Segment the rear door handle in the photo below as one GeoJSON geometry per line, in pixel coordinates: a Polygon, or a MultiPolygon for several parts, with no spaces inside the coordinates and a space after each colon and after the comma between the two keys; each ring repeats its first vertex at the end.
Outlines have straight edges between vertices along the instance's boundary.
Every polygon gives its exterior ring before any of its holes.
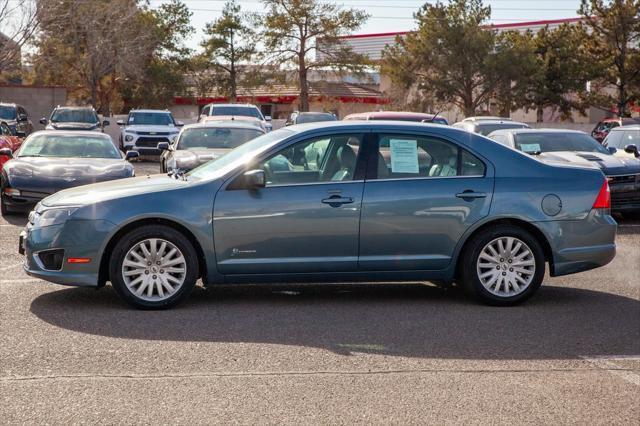
{"type": "Polygon", "coordinates": [[[486,198],[487,194],[483,192],[476,192],[471,190],[467,190],[456,194],[456,197],[464,199],[469,199],[486,198]]]}
{"type": "Polygon", "coordinates": [[[344,204],[349,204],[354,202],[353,198],[351,197],[343,197],[339,195],[332,195],[332,196],[321,200],[321,202],[325,204],[329,204],[332,207],[338,207],[344,204]]]}

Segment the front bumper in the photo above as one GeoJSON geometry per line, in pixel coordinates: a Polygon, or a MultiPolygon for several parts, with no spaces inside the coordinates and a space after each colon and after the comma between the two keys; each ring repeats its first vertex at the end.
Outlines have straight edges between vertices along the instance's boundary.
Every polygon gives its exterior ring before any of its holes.
{"type": "Polygon", "coordinates": [[[126,141],[126,134],[123,138],[123,147],[124,151],[134,150],[138,151],[140,155],[151,156],[157,156],[161,155],[163,151],[157,149],[158,143],[163,142],[171,143],[171,141],[175,138],[177,134],[166,134],[162,133],[157,135],[134,134],[127,134],[134,137],[131,141],[126,141]]]}
{"type": "Polygon", "coordinates": [[[37,228],[29,224],[21,234],[18,251],[25,255],[24,270],[28,275],[54,283],[73,286],[97,287],[99,283],[99,275],[102,244],[116,225],[104,220],[70,220],[63,224],[37,228]],[[64,255],[60,270],[52,270],[46,269],[38,257],[38,253],[54,249],[64,249],[64,255]],[[68,258],[88,258],[92,260],[88,263],[68,263],[68,258]]]}
{"type": "Polygon", "coordinates": [[[12,212],[20,212],[27,213],[33,209],[35,205],[43,199],[51,194],[42,193],[24,192],[19,196],[8,196],[4,194],[1,195],[3,204],[12,212]]]}

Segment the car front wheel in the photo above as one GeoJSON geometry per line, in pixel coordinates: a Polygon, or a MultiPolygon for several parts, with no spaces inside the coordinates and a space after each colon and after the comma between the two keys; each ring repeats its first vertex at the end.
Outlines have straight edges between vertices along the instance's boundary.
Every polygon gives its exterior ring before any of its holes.
{"type": "Polygon", "coordinates": [[[165,309],[177,304],[188,296],[195,285],[198,275],[197,253],[190,241],[181,233],[170,227],[159,225],[150,225],[135,229],[120,239],[113,250],[110,265],[110,276],[112,284],[117,293],[128,303],[140,309],[165,309]]]}
{"type": "Polygon", "coordinates": [[[516,305],[530,298],[538,289],[542,283],[545,270],[545,261],[543,249],[537,239],[528,232],[516,226],[507,225],[489,228],[482,231],[473,238],[463,254],[462,281],[467,292],[474,296],[482,302],[492,305],[503,306],[516,305]]]}

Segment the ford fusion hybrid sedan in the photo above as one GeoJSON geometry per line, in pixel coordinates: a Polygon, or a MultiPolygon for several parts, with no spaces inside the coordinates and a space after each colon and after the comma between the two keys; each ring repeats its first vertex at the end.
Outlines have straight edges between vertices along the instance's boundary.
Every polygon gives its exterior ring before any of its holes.
{"type": "Polygon", "coordinates": [[[42,200],[30,214],[29,221],[20,238],[20,252],[26,256],[24,268],[29,275],[63,285],[101,287],[108,281],[123,300],[138,308],[154,309],[171,307],[187,297],[200,277],[205,287],[225,283],[291,282],[428,281],[445,284],[457,283],[482,302],[495,305],[512,305],[525,301],[540,288],[547,264],[551,275],[556,276],[584,271],[607,264],[615,255],[616,222],[610,215],[609,185],[601,170],[564,163],[550,164],[461,129],[418,123],[354,121],[297,125],[274,131],[245,143],[225,155],[183,174],[146,176],[64,190],[42,200]]]}

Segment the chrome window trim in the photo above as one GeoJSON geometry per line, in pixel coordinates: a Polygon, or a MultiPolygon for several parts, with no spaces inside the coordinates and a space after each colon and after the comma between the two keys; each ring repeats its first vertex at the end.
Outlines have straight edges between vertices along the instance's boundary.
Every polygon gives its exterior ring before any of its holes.
{"type": "Polygon", "coordinates": [[[347,181],[338,181],[316,182],[300,183],[292,184],[288,184],[266,185],[263,189],[273,188],[280,187],[290,187],[305,186],[328,185],[337,185],[347,183],[364,183],[366,180],[349,180],[347,181]]]}
{"type": "Polygon", "coordinates": [[[424,180],[445,179],[449,179],[472,178],[484,178],[486,175],[465,175],[461,176],[437,176],[417,177],[397,178],[375,179],[370,179],[365,182],[383,182],[391,181],[414,180],[424,180]]]}

